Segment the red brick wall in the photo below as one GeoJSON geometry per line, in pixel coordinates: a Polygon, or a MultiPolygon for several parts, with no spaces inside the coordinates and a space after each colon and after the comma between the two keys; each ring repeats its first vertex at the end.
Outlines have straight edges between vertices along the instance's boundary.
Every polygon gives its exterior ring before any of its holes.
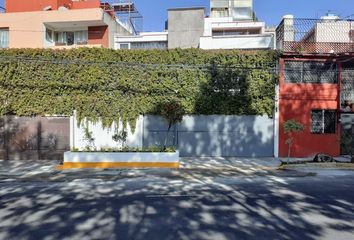
{"type": "Polygon", "coordinates": [[[88,30],[88,44],[102,44],[102,46],[107,47],[109,47],[109,39],[108,30],[108,26],[96,26],[94,27],[89,27],[88,30]]]}

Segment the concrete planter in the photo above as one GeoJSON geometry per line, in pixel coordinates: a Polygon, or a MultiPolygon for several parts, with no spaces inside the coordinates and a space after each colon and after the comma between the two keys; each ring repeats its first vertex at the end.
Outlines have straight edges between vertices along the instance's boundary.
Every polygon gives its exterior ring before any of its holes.
{"type": "Polygon", "coordinates": [[[64,152],[64,163],[58,169],[87,168],[179,168],[179,152],[178,151],[174,152],[64,152]]]}

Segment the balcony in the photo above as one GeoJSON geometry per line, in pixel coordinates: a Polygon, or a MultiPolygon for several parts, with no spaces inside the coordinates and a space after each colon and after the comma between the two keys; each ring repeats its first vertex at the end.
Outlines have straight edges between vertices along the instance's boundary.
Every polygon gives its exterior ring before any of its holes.
{"type": "Polygon", "coordinates": [[[289,53],[314,53],[318,54],[329,53],[341,53],[354,52],[354,20],[340,19],[334,16],[327,16],[320,19],[304,19],[294,18],[291,16],[285,16],[279,25],[276,30],[276,46],[278,50],[289,53]]]}
{"type": "Polygon", "coordinates": [[[209,36],[202,36],[200,39],[200,48],[203,49],[241,49],[245,50],[262,49],[274,49],[273,38],[274,40],[274,34],[251,34],[249,35],[239,35],[209,36]]]}

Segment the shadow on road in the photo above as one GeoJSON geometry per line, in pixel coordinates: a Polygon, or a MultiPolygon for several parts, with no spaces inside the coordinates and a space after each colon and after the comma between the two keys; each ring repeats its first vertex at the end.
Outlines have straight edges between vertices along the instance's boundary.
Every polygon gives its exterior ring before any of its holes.
{"type": "Polygon", "coordinates": [[[242,182],[223,182],[210,175],[200,178],[204,174],[198,173],[181,173],[185,178],[141,177],[109,182],[84,179],[78,182],[58,183],[43,182],[0,184],[0,239],[145,239],[279,239],[317,239],[331,236],[337,239],[349,239],[354,236],[354,209],[352,183],[343,181],[339,184],[333,178],[325,182],[314,177],[304,178],[306,181],[293,182],[274,176],[258,179],[244,178],[242,182]]]}

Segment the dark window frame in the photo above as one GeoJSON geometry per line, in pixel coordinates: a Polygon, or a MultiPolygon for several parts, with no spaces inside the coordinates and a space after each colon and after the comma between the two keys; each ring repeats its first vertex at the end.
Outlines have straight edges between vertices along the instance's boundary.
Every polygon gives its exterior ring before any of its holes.
{"type": "Polygon", "coordinates": [[[302,61],[290,60],[284,60],[284,82],[287,84],[338,84],[338,71],[336,62],[321,61],[311,60],[302,61]],[[334,76],[330,76],[331,73],[334,76]]]}
{"type": "Polygon", "coordinates": [[[311,112],[311,133],[314,134],[336,134],[337,132],[337,111],[333,109],[312,109],[311,112]],[[314,120],[315,114],[320,115],[320,119],[314,120]],[[320,126],[317,125],[320,124],[320,126]],[[328,121],[330,122],[325,122],[328,121]]]}

